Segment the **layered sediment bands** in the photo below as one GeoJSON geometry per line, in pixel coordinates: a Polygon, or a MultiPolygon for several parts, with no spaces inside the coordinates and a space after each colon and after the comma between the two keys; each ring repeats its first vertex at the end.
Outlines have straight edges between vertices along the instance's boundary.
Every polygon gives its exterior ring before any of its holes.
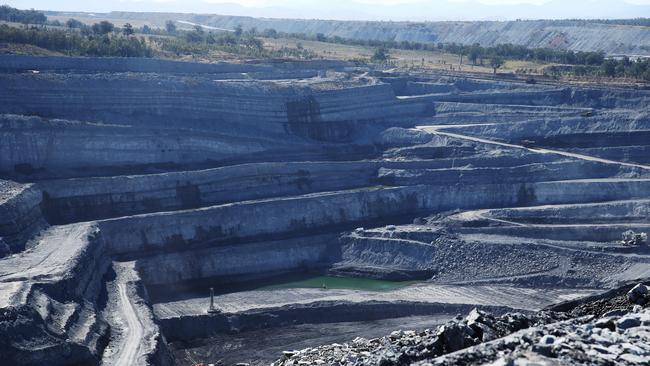
{"type": "MultiPolygon", "coordinates": [[[[237,138],[216,133],[182,131],[172,134],[163,130],[154,131],[149,129],[62,120],[51,120],[34,117],[6,115],[0,117],[0,137],[4,143],[0,146],[0,170],[7,174],[17,174],[26,176],[50,173],[56,175],[58,170],[68,171],[89,169],[157,165],[161,167],[228,159],[238,156],[257,153],[271,149],[271,143],[262,139],[253,139],[237,138]]],[[[281,148],[282,144],[275,143],[275,148],[281,148]]]]}
{"type": "Polygon", "coordinates": [[[330,60],[298,61],[284,62],[272,64],[252,63],[194,63],[148,58],[113,58],[109,57],[101,58],[71,57],[44,57],[24,55],[0,55],[0,71],[7,72],[17,72],[33,70],[55,72],[130,72],[180,74],[226,74],[230,76],[239,73],[277,72],[283,70],[295,71],[306,70],[313,70],[320,71],[328,69],[336,70],[354,66],[349,62],[330,60]]]}
{"type": "Polygon", "coordinates": [[[593,134],[594,143],[599,140],[611,144],[621,141],[621,137],[628,137],[624,134],[631,134],[637,131],[642,133],[650,127],[650,120],[646,112],[634,111],[625,113],[604,110],[586,113],[582,116],[570,116],[559,118],[544,118],[522,121],[516,124],[512,123],[482,125],[476,126],[464,126],[454,130],[470,135],[498,138],[508,138],[510,142],[528,138],[557,139],[558,147],[563,146],[580,147],[585,141],[586,136],[593,134]],[[612,135],[603,135],[607,133],[612,135]]]}
{"type": "MultiPolygon", "coordinates": [[[[562,150],[590,156],[624,162],[644,164],[648,161],[647,155],[650,120],[645,110],[626,112],[606,111],[588,112],[579,117],[567,117],[556,119],[543,119],[527,121],[519,123],[507,123],[476,126],[468,126],[452,129],[464,134],[508,141],[514,144],[524,140],[530,145],[562,150]]],[[[642,106],[647,106],[647,102],[640,102],[642,106]]]]}
{"type": "Polygon", "coordinates": [[[636,252],[640,248],[608,245],[605,244],[619,241],[623,232],[630,230],[637,232],[646,232],[650,227],[648,220],[648,201],[644,199],[623,201],[611,201],[600,203],[540,206],[534,207],[488,210],[464,213],[452,217],[452,221],[457,221],[463,225],[463,232],[476,233],[484,233],[492,235],[503,235],[554,240],[562,240],[578,242],[588,242],[597,250],[604,250],[624,252],[636,252]]]}
{"type": "Polygon", "coordinates": [[[436,272],[435,258],[436,247],[426,242],[394,238],[367,238],[353,234],[342,237],[341,261],[337,263],[330,273],[347,275],[356,274],[364,277],[397,280],[430,279],[436,272]]]}
{"type": "Polygon", "coordinates": [[[585,180],[532,183],[526,184],[502,184],[439,186],[419,186],[367,189],[311,194],[306,195],[235,203],[178,212],[141,215],[100,221],[100,226],[114,254],[132,254],[145,251],[190,249],[194,246],[209,242],[220,243],[231,241],[250,241],[265,238],[292,236],[348,227],[379,219],[415,216],[425,210],[434,211],[494,207],[507,207],[543,204],[576,203],[611,200],[615,197],[626,199],[646,196],[650,190],[650,180],[629,181],[625,180],[585,180]],[[585,186],[590,188],[589,194],[584,193],[585,186]]]}
{"type": "Polygon", "coordinates": [[[481,214],[486,216],[526,223],[561,223],[568,219],[575,223],[603,220],[613,220],[624,222],[642,221],[650,218],[650,201],[644,199],[621,201],[613,201],[601,203],[593,203],[574,205],[560,205],[488,210],[481,214]]]}
{"type": "Polygon", "coordinates": [[[428,78],[416,77],[406,74],[399,76],[384,76],[379,79],[392,85],[398,95],[413,95],[436,94],[474,92],[493,91],[497,92],[501,91],[516,90],[553,90],[553,86],[541,86],[531,85],[516,81],[512,82],[492,81],[488,81],[475,78],[461,77],[447,77],[443,76],[428,78]]]}
{"type": "Polygon", "coordinates": [[[562,89],[539,90],[496,91],[484,92],[450,93],[436,94],[430,95],[431,99],[440,102],[484,103],[493,104],[508,104],[540,106],[545,105],[557,106],[562,105],[569,105],[593,108],[636,108],[640,103],[647,105],[650,100],[650,94],[642,91],[616,90],[560,88],[562,89]]]}
{"type": "Polygon", "coordinates": [[[131,215],[150,212],[180,210],[233,202],[322,191],[328,191],[373,185],[376,177],[378,162],[280,162],[247,164],[195,171],[171,172],[158,174],[84,178],[45,181],[38,183],[46,198],[44,204],[48,218],[51,222],[62,223],[131,215]]]}
{"type": "Polygon", "coordinates": [[[438,102],[486,103],[491,104],[510,104],[539,106],[544,105],[557,105],[566,104],[567,98],[570,93],[570,89],[557,89],[555,90],[535,90],[499,91],[456,93],[433,94],[432,99],[438,102]]]}
{"type": "Polygon", "coordinates": [[[177,249],[191,248],[192,244],[202,243],[208,241],[218,242],[280,236],[292,233],[302,233],[317,232],[327,228],[333,229],[344,224],[348,225],[368,220],[412,214],[420,209],[415,188],[376,188],[312,194],[301,196],[243,202],[172,213],[161,213],[135,216],[101,221],[100,225],[114,253],[121,254],[164,249],[177,249]]]}
{"type": "Polygon", "coordinates": [[[113,74],[104,75],[98,74],[83,75],[73,74],[42,74],[30,76],[6,74],[1,76],[3,102],[0,107],[5,112],[21,114],[36,114],[42,116],[126,125],[155,126],[202,129],[222,132],[245,131],[245,126],[256,123],[259,130],[268,133],[280,133],[286,118],[283,112],[284,99],[292,95],[291,89],[277,85],[248,82],[212,81],[207,79],[149,75],[113,74]],[[265,117],[261,124],[258,119],[261,115],[265,117]],[[268,93],[271,98],[262,98],[268,93]],[[18,101],[29,100],[28,104],[18,101]]]}
{"type": "Polygon", "coordinates": [[[20,184],[0,179],[0,258],[10,253],[15,253],[24,249],[28,239],[36,234],[47,226],[47,222],[44,220],[41,209],[41,203],[42,193],[32,184],[20,184]]]}
{"type": "MultiPolygon", "coordinates": [[[[378,161],[356,162],[312,162],[244,164],[213,169],[155,174],[55,180],[39,182],[39,187],[46,194],[44,204],[49,222],[61,223],[99,219],[157,211],[166,211],[195,208],[223,203],[292,195],[304,193],[369,186],[382,182],[394,184],[418,184],[418,178],[429,184],[445,184],[450,179],[458,179],[461,174],[466,177],[474,171],[466,169],[449,169],[452,164],[463,166],[479,161],[494,168],[475,169],[486,183],[499,183],[501,178],[498,174],[498,167],[510,165],[526,161],[547,161],[542,157],[527,156],[520,158],[506,156],[492,159],[480,158],[471,158],[448,160],[406,161],[384,162],[378,161]],[[427,170],[432,177],[430,181],[424,178],[420,168],[432,167],[437,170],[427,170]],[[401,168],[397,169],[382,168],[377,176],[377,169],[382,166],[401,168]],[[398,178],[403,173],[407,176],[398,178]]],[[[522,180],[528,170],[524,167],[512,168],[521,175],[513,175],[513,179],[522,180]]],[[[617,174],[616,167],[605,166],[602,173],[617,174]]],[[[565,167],[570,172],[573,166],[569,163],[558,163],[559,167],[565,167]]],[[[539,173],[542,165],[529,168],[539,173]]],[[[549,172],[557,172],[549,168],[549,172]]],[[[576,163],[576,167],[583,165],[576,163]]]]}
{"type": "Polygon", "coordinates": [[[155,255],[137,260],[137,268],[144,282],[148,285],[162,285],[185,281],[219,277],[232,279],[259,276],[271,273],[275,273],[325,268],[340,259],[340,247],[336,233],[327,235],[307,236],[291,239],[216,247],[176,253],[155,255]]]}
{"type": "Polygon", "coordinates": [[[467,167],[444,169],[405,170],[380,168],[379,174],[380,182],[389,185],[410,185],[414,184],[445,185],[458,183],[467,184],[479,181],[483,184],[514,183],[520,183],[556,180],[567,180],[583,178],[601,178],[614,176],[626,172],[617,166],[599,163],[579,161],[569,161],[567,162],[559,162],[539,164],[533,164],[511,167],[467,167]]]}
{"type": "Polygon", "coordinates": [[[383,84],[370,85],[361,81],[343,83],[339,85],[312,81],[299,85],[292,85],[285,82],[240,81],[219,81],[206,78],[143,74],[32,74],[28,75],[0,74],[1,93],[0,112],[136,126],[208,130],[229,135],[270,137],[290,133],[319,140],[331,140],[348,139],[352,130],[340,132],[341,128],[354,128],[349,123],[421,116],[428,110],[427,100],[404,100],[396,99],[391,87],[383,84]],[[251,135],[251,130],[258,132],[251,135]]]}
{"type": "MultiPolygon", "coordinates": [[[[575,278],[567,280],[565,285],[584,287],[602,286],[609,279],[599,273],[607,273],[618,268],[626,269],[637,263],[637,259],[595,252],[601,248],[594,248],[594,253],[575,251],[576,247],[567,246],[563,248],[562,243],[551,242],[552,236],[546,237],[550,240],[546,243],[513,236],[508,238],[506,229],[500,234],[504,236],[485,237],[491,230],[483,230],[480,235],[463,235],[456,237],[445,234],[431,235],[434,239],[430,242],[400,239],[398,233],[393,234],[389,232],[383,237],[367,237],[354,234],[343,239],[342,260],[334,265],[333,272],[341,274],[355,274],[385,279],[431,279],[439,283],[462,282],[472,283],[487,280],[526,284],[526,282],[545,281],[551,282],[569,271],[575,278]],[[586,264],[593,262],[598,264],[586,264]]],[[[468,232],[477,232],[470,228],[468,232]]],[[[649,264],[642,259],[641,263],[649,264]]]]}

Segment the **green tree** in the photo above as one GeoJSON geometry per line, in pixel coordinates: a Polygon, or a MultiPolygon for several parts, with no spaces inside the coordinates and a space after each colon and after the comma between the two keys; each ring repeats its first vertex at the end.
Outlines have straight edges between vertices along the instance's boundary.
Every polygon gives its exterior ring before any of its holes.
{"type": "Polygon", "coordinates": [[[229,46],[233,46],[237,44],[237,38],[231,33],[226,33],[225,35],[218,40],[218,43],[222,45],[229,46]]]}
{"type": "Polygon", "coordinates": [[[204,39],[204,32],[201,26],[196,26],[194,30],[186,33],[185,35],[185,39],[189,42],[194,43],[202,42],[204,39]]]}
{"type": "Polygon", "coordinates": [[[374,62],[382,63],[387,61],[389,58],[389,50],[384,47],[380,47],[375,50],[375,51],[371,59],[374,62]]]}
{"type": "Polygon", "coordinates": [[[27,10],[20,10],[3,4],[0,8],[0,20],[3,20],[13,22],[17,22],[25,24],[43,24],[47,21],[47,17],[44,14],[33,9],[27,10]]]}
{"type": "Polygon", "coordinates": [[[167,20],[165,24],[165,28],[167,33],[172,34],[176,33],[177,29],[177,28],[175,24],[172,20],[167,20]]]}
{"type": "Polygon", "coordinates": [[[604,75],[610,77],[612,77],[616,76],[617,61],[610,59],[604,62],[601,67],[604,75]]]}
{"type": "Polygon", "coordinates": [[[470,60],[471,62],[472,60],[473,65],[477,65],[477,61],[481,56],[481,49],[480,44],[476,43],[471,46],[468,56],[470,60]]]}
{"type": "Polygon", "coordinates": [[[505,63],[504,59],[500,56],[493,56],[490,60],[490,65],[493,69],[494,70],[494,74],[496,74],[497,70],[498,69],[503,66],[504,62],[505,63]]]}
{"type": "Polygon", "coordinates": [[[70,18],[65,23],[68,28],[75,28],[80,29],[84,27],[85,25],[85,24],[78,20],[71,18],[70,18]]]}
{"type": "Polygon", "coordinates": [[[259,51],[263,50],[263,42],[260,40],[251,36],[248,36],[244,41],[244,45],[249,48],[259,51]]]}
{"type": "Polygon", "coordinates": [[[105,35],[112,32],[115,28],[114,24],[113,24],[105,20],[98,23],[93,24],[92,27],[92,31],[96,34],[105,35]]]}
{"type": "Polygon", "coordinates": [[[278,36],[278,32],[274,29],[272,28],[268,28],[270,29],[265,29],[263,32],[263,36],[269,38],[275,38],[278,36]]]}
{"type": "Polygon", "coordinates": [[[235,36],[239,38],[243,34],[243,30],[242,26],[238,24],[235,28],[234,32],[235,36]]]}
{"type": "Polygon", "coordinates": [[[593,65],[595,66],[603,64],[605,57],[605,56],[604,52],[590,52],[585,58],[585,63],[588,65],[593,65]]]}
{"type": "Polygon", "coordinates": [[[135,33],[133,27],[130,23],[126,23],[123,28],[123,33],[127,36],[133,35],[135,33]]]}

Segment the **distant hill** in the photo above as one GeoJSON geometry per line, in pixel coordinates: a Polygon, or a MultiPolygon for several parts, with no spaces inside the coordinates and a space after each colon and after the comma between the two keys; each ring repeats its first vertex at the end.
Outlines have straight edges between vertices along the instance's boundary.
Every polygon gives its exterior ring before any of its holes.
{"type": "Polygon", "coordinates": [[[647,19],[633,20],[543,20],[497,21],[394,22],[279,19],[199,14],[113,12],[105,14],[94,14],[98,18],[105,17],[109,18],[148,21],[155,25],[162,26],[167,19],[179,20],[221,28],[232,29],[239,25],[246,29],[255,27],[259,30],[271,28],[284,32],[314,34],[321,33],[327,36],[338,36],[343,38],[444,43],[479,44],[486,46],[507,43],[522,45],[532,48],[558,48],[579,51],[603,51],[609,54],[636,55],[650,55],[650,26],[628,24],[647,24],[647,19]]]}

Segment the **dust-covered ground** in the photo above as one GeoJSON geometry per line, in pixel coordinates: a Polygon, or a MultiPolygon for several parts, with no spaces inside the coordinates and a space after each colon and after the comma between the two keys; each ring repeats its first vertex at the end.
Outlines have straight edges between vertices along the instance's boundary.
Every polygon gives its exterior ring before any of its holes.
{"type": "Polygon", "coordinates": [[[270,329],[224,334],[214,337],[194,342],[175,342],[170,345],[178,365],[191,365],[201,362],[220,363],[227,366],[245,362],[251,365],[267,365],[282,355],[282,351],[289,351],[311,347],[327,343],[342,343],[357,337],[373,338],[381,336],[396,329],[422,329],[435,327],[447,321],[456,314],[440,314],[433,316],[419,316],[360,322],[345,322],[322,324],[306,324],[270,329]]]}

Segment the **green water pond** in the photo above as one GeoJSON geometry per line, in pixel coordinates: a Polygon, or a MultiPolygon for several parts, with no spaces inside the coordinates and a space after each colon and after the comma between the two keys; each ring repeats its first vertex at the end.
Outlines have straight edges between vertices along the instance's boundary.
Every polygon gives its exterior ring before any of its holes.
{"type": "Polygon", "coordinates": [[[389,281],[361,278],[345,277],[323,276],[317,276],[300,279],[295,279],[283,282],[266,285],[256,289],[263,290],[281,289],[292,288],[316,288],[339,289],[348,289],[374,291],[386,291],[401,288],[418,282],[416,281],[389,281]]]}

